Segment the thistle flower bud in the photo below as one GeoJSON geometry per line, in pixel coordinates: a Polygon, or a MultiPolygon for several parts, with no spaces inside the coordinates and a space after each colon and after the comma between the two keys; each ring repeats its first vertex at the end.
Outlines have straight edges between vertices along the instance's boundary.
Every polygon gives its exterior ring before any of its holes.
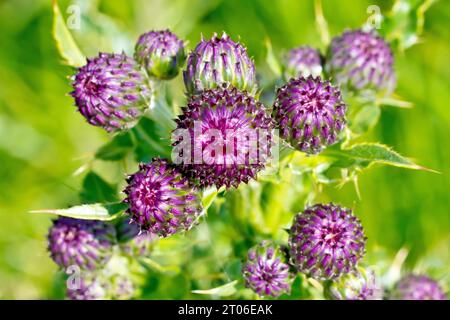
{"type": "Polygon", "coordinates": [[[105,272],[102,271],[98,272],[90,272],[81,274],[79,279],[73,284],[75,286],[67,288],[67,297],[71,300],[123,300],[132,298],[135,292],[135,288],[133,282],[126,276],[122,274],[108,274],[105,272]]]}
{"type": "Polygon", "coordinates": [[[268,241],[264,241],[249,250],[247,260],[243,267],[243,274],[246,286],[261,296],[268,296],[277,297],[283,294],[288,294],[291,288],[291,284],[293,279],[290,273],[286,257],[280,248],[276,245],[268,241]]]}
{"type": "Polygon", "coordinates": [[[130,218],[127,217],[120,219],[116,226],[118,240],[121,250],[128,255],[132,257],[143,257],[147,256],[152,252],[153,246],[157,240],[157,235],[144,231],[140,231],[139,224],[134,223],[130,218]]]}
{"type": "Polygon", "coordinates": [[[335,279],[354,270],[358,263],[365,253],[365,245],[366,239],[360,221],[352,214],[351,210],[332,204],[318,204],[309,207],[295,217],[290,232],[289,244],[290,250],[291,264],[296,267],[298,271],[318,280],[330,280],[335,279]]]}
{"type": "Polygon", "coordinates": [[[292,78],[313,76],[314,77],[320,76],[322,72],[322,58],[320,52],[316,49],[312,48],[308,46],[300,46],[289,51],[289,52],[284,62],[285,74],[286,79],[292,78]]]}
{"type": "Polygon", "coordinates": [[[359,92],[364,91],[384,92],[388,94],[394,90],[396,82],[395,73],[393,67],[393,54],[387,42],[374,31],[370,31],[354,30],[345,32],[341,35],[334,38],[331,43],[325,67],[330,76],[334,78],[337,83],[351,91],[359,92]]]}
{"type": "Polygon", "coordinates": [[[184,230],[187,231],[196,223],[202,211],[200,199],[197,194],[196,190],[189,186],[187,179],[181,175],[177,168],[173,165],[169,164],[166,160],[156,158],[150,163],[144,164],[140,164],[139,171],[133,174],[127,179],[128,185],[124,191],[127,196],[124,202],[129,204],[129,208],[126,212],[130,215],[133,222],[139,225],[140,229],[160,236],[165,237],[184,230]]]}
{"type": "Polygon", "coordinates": [[[390,300],[447,300],[447,295],[437,282],[429,277],[424,275],[417,275],[411,274],[404,277],[398,281],[393,290],[390,296],[390,300]]]}
{"type": "Polygon", "coordinates": [[[151,99],[151,92],[146,74],[140,70],[139,65],[131,58],[123,54],[116,54],[100,53],[99,56],[88,60],[86,65],[78,69],[72,84],[74,90],[71,93],[75,100],[75,104],[78,108],[78,110],[87,120],[92,125],[102,127],[109,132],[129,129],[135,125],[138,120],[150,103],[151,99]]]}
{"type": "Polygon", "coordinates": [[[325,286],[325,295],[333,300],[381,300],[383,292],[377,281],[374,271],[358,267],[356,270],[344,275],[336,281],[329,281],[325,286]]]}
{"type": "Polygon", "coordinates": [[[226,85],[222,87],[203,91],[202,93],[191,97],[187,107],[183,108],[183,113],[176,120],[177,128],[174,132],[174,147],[182,149],[183,157],[176,159],[181,171],[195,186],[206,187],[215,185],[218,189],[223,186],[230,187],[236,187],[242,182],[246,183],[253,178],[263,168],[270,154],[272,120],[266,112],[264,106],[248,94],[226,85]]]}
{"type": "Polygon", "coordinates": [[[345,104],[342,100],[340,90],[331,85],[329,81],[322,81],[320,77],[315,78],[311,77],[305,78],[298,78],[292,79],[285,85],[277,90],[277,96],[273,108],[273,116],[280,131],[281,137],[288,141],[292,147],[309,154],[314,154],[319,152],[325,147],[333,144],[338,140],[338,136],[345,126],[346,122],[345,114],[347,109],[345,104]]]}
{"type": "Polygon", "coordinates": [[[146,69],[149,75],[162,80],[168,80],[173,78],[178,74],[179,70],[183,65],[185,61],[185,57],[184,42],[168,30],[162,31],[151,31],[140,36],[136,44],[134,58],[135,56],[136,61],[146,69]]]}
{"type": "Polygon", "coordinates": [[[107,263],[111,257],[112,253],[112,247],[115,243],[116,239],[116,235],[114,227],[106,222],[89,220],[84,220],[64,217],[60,217],[53,221],[53,225],[50,229],[48,235],[48,249],[52,258],[57,265],[63,268],[68,268],[69,266],[76,265],[83,269],[93,270],[107,263]]]}
{"type": "Polygon", "coordinates": [[[183,72],[186,89],[189,94],[196,94],[206,89],[210,89],[218,87],[225,83],[230,84],[238,89],[249,91],[253,93],[256,91],[256,80],[254,63],[248,56],[246,48],[242,45],[231,40],[229,36],[224,33],[220,39],[216,34],[208,41],[202,40],[188,56],[186,70],[183,72]]]}

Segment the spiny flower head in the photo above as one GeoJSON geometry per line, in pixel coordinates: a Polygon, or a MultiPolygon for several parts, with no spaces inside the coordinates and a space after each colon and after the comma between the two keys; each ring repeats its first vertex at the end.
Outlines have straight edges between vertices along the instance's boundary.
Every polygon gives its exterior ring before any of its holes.
{"type": "Polygon", "coordinates": [[[53,221],[53,225],[50,229],[48,235],[48,249],[52,258],[59,267],[66,268],[75,265],[83,269],[93,270],[107,263],[111,257],[112,253],[112,248],[116,241],[116,235],[114,227],[110,224],[102,221],[86,220],[64,217],[60,217],[53,221]]]}
{"type": "Polygon", "coordinates": [[[291,264],[295,266],[297,270],[319,280],[328,280],[335,279],[354,270],[358,263],[365,253],[365,246],[366,238],[364,234],[362,226],[358,218],[354,216],[350,210],[334,204],[318,204],[309,207],[295,217],[291,228],[289,241],[291,264]]]}
{"type": "Polygon", "coordinates": [[[161,31],[151,31],[140,36],[136,44],[134,56],[137,62],[143,66],[147,70],[148,74],[158,79],[166,80],[174,78],[178,74],[179,70],[183,65],[186,57],[185,56],[184,43],[174,34],[168,30],[161,31]]]}
{"type": "Polygon", "coordinates": [[[409,274],[398,281],[390,297],[393,300],[447,300],[447,295],[438,283],[438,282],[425,275],[419,275],[409,274]]]}
{"type": "Polygon", "coordinates": [[[144,164],[140,164],[138,171],[130,176],[127,180],[128,184],[124,191],[127,196],[124,202],[129,204],[128,214],[130,215],[133,222],[139,225],[140,229],[160,236],[165,237],[184,230],[189,230],[197,221],[202,211],[200,200],[196,190],[190,186],[186,178],[182,176],[178,169],[173,165],[169,164],[167,160],[156,158],[152,162],[144,164]]]}
{"type": "Polygon", "coordinates": [[[74,90],[71,93],[79,112],[85,117],[90,124],[102,127],[108,132],[128,129],[135,125],[140,117],[148,106],[151,99],[151,92],[146,74],[140,70],[139,66],[134,60],[123,53],[119,54],[100,53],[98,57],[87,60],[87,64],[78,69],[72,84],[74,90]]]}
{"type": "Polygon", "coordinates": [[[146,231],[141,231],[139,225],[135,223],[128,217],[124,217],[118,221],[116,226],[118,241],[121,249],[128,255],[134,257],[143,257],[147,256],[152,252],[153,246],[157,240],[158,236],[146,231]]]}
{"type": "Polygon", "coordinates": [[[344,32],[343,34],[334,38],[331,43],[326,64],[326,70],[337,83],[351,91],[359,92],[364,91],[386,92],[388,94],[394,90],[396,82],[395,73],[393,67],[394,60],[393,55],[388,43],[374,31],[353,30],[344,32]]]}
{"type": "Polygon", "coordinates": [[[256,80],[254,63],[248,55],[245,47],[239,43],[234,42],[227,34],[223,33],[222,37],[218,37],[215,33],[211,39],[206,41],[203,39],[189,55],[187,61],[187,67],[183,74],[186,89],[189,94],[193,94],[198,93],[206,89],[216,88],[224,83],[227,83],[241,90],[246,90],[252,92],[256,91],[256,80]]]}
{"type": "Polygon", "coordinates": [[[307,46],[301,46],[290,50],[284,62],[285,74],[285,79],[300,77],[307,77],[311,75],[315,77],[320,75],[322,71],[322,58],[320,53],[317,49],[307,46]]]}
{"type": "Polygon", "coordinates": [[[230,187],[236,187],[242,182],[246,183],[255,176],[264,166],[270,154],[272,122],[263,105],[246,92],[242,92],[233,87],[224,85],[218,88],[205,90],[200,94],[192,96],[182,114],[176,119],[177,127],[173,134],[176,160],[180,165],[180,169],[187,178],[195,185],[202,187],[215,186],[219,188],[223,186],[230,187]]]}
{"type": "Polygon", "coordinates": [[[268,296],[277,297],[283,294],[290,292],[292,280],[292,276],[290,273],[288,264],[284,252],[276,245],[268,241],[264,241],[249,250],[247,260],[243,267],[243,275],[245,279],[246,287],[250,288],[260,296],[268,296]]]}
{"type": "Polygon", "coordinates": [[[359,267],[356,270],[344,275],[336,281],[329,281],[325,287],[325,295],[331,299],[336,300],[381,300],[383,292],[377,281],[374,271],[359,267]]]}
{"type": "Polygon", "coordinates": [[[306,78],[301,77],[291,79],[287,84],[277,90],[277,96],[273,108],[273,116],[280,131],[280,135],[289,142],[291,146],[298,150],[311,154],[317,153],[327,146],[334,144],[338,140],[338,136],[345,126],[346,122],[345,114],[347,108],[341,97],[339,89],[331,85],[329,81],[322,81],[320,77],[310,77],[306,78]]]}

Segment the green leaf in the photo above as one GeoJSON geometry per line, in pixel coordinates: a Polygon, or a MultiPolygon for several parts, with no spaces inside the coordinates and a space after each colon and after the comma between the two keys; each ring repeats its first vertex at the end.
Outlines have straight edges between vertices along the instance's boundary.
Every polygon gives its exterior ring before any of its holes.
{"type": "Polygon", "coordinates": [[[315,15],[316,27],[321,39],[321,41],[324,46],[328,46],[330,39],[328,24],[325,18],[323,13],[322,4],[321,0],[315,0],[314,3],[315,15]]]}
{"type": "Polygon", "coordinates": [[[270,38],[267,37],[265,40],[266,56],[266,62],[270,69],[277,77],[281,77],[282,73],[282,68],[275,55],[274,54],[270,38]]]}
{"type": "Polygon", "coordinates": [[[64,18],[61,13],[57,0],[53,0],[53,24],[52,33],[58,50],[65,63],[66,64],[73,67],[79,67],[83,66],[86,62],[86,58],[81,51],[77,45],[66,25],[64,18]]]}
{"type": "Polygon", "coordinates": [[[218,287],[205,290],[193,290],[192,293],[204,295],[210,295],[222,297],[229,296],[233,295],[236,291],[235,285],[239,282],[236,280],[234,281],[233,281],[218,287]]]}
{"type": "Polygon", "coordinates": [[[367,132],[374,127],[377,123],[380,117],[381,112],[380,108],[376,105],[371,104],[367,104],[360,109],[356,114],[352,120],[350,126],[351,131],[356,134],[362,134],[367,132]]]}
{"type": "Polygon", "coordinates": [[[125,158],[128,153],[133,150],[134,146],[131,136],[129,132],[125,132],[117,135],[109,142],[100,148],[98,150],[94,156],[98,159],[110,161],[116,161],[125,158]]]}
{"type": "Polygon", "coordinates": [[[208,208],[209,208],[216,198],[218,194],[218,190],[214,187],[212,187],[204,190],[202,196],[202,205],[204,212],[206,212],[208,208]]]}
{"type": "Polygon", "coordinates": [[[86,203],[97,203],[102,202],[106,203],[110,202],[114,202],[118,201],[116,187],[109,184],[102,178],[94,172],[89,172],[86,176],[83,181],[82,190],[80,193],[80,198],[81,202],[86,203]]]}
{"type": "MultiPolygon", "coordinates": [[[[368,167],[376,163],[405,168],[409,169],[433,171],[416,164],[412,161],[396,152],[389,147],[378,143],[360,143],[338,151],[334,151],[334,154],[341,156],[343,160],[347,159],[351,163],[361,168],[368,167]]],[[[333,150],[329,152],[333,154],[333,150]]]]}
{"type": "Polygon", "coordinates": [[[171,149],[170,136],[166,130],[153,120],[145,117],[143,117],[135,127],[130,130],[136,140],[136,146],[135,150],[136,160],[142,162],[148,162],[155,157],[165,157],[170,159],[171,153],[171,149]]]}
{"type": "Polygon", "coordinates": [[[75,206],[65,209],[49,209],[35,210],[30,213],[45,213],[74,218],[80,219],[93,220],[101,220],[106,221],[113,220],[119,216],[127,207],[127,205],[122,203],[103,204],[98,203],[94,204],[91,204],[75,206]]]}

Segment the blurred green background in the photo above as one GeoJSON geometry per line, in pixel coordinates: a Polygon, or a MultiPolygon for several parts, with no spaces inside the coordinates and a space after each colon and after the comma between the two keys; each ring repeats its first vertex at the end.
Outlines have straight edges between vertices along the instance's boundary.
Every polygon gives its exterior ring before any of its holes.
{"type": "MultiPolygon", "coordinates": [[[[77,203],[82,176],[72,175],[110,137],[101,130],[88,125],[76,111],[71,98],[66,95],[70,90],[68,77],[73,71],[62,64],[51,35],[52,13],[50,0],[0,0],[0,289],[0,299],[26,299],[59,297],[55,285],[55,266],[46,253],[46,235],[51,216],[26,213],[33,209],[66,207],[77,203]]],[[[447,274],[448,268],[450,189],[450,114],[449,110],[450,56],[450,1],[439,1],[427,11],[422,42],[396,57],[396,68],[398,75],[398,95],[414,103],[414,109],[384,108],[379,125],[364,139],[368,141],[378,141],[392,146],[402,154],[416,159],[418,163],[442,172],[438,174],[387,167],[372,169],[360,177],[361,201],[356,195],[352,185],[339,189],[330,186],[320,198],[355,207],[369,237],[368,252],[377,247],[385,248],[392,256],[402,247],[410,248],[407,264],[411,267],[424,258],[435,261],[447,274]]],[[[314,21],[314,5],[312,1],[274,0],[136,0],[129,1],[59,1],[63,14],[71,3],[79,3],[83,17],[80,28],[73,33],[86,55],[96,55],[98,51],[125,51],[131,54],[135,38],[144,31],[169,27],[181,37],[188,40],[191,49],[199,40],[202,32],[207,38],[214,32],[226,31],[234,38],[240,37],[259,67],[265,64],[264,39],[269,36],[277,53],[300,44],[321,45],[314,21]]],[[[368,17],[367,6],[378,4],[383,12],[391,7],[392,1],[373,1],[333,0],[324,2],[324,11],[333,37],[344,29],[360,27],[368,17]]],[[[120,172],[112,172],[105,163],[98,171],[120,176],[120,172]]]]}

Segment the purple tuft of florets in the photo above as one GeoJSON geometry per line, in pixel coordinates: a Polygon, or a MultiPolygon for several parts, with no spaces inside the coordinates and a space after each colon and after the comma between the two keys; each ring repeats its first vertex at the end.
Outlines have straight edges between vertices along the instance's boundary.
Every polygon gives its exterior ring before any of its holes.
{"type": "Polygon", "coordinates": [[[409,274],[411,275],[404,276],[395,286],[391,294],[390,299],[395,300],[447,300],[447,295],[437,282],[429,277],[425,275],[419,275],[409,274]]]}
{"type": "Polygon", "coordinates": [[[372,90],[378,92],[384,91],[388,94],[394,90],[396,82],[395,73],[393,67],[394,60],[392,51],[387,42],[374,31],[353,30],[344,32],[342,35],[333,38],[328,55],[325,68],[328,73],[340,85],[352,91],[357,91],[372,90]]]}
{"type": "Polygon", "coordinates": [[[198,93],[206,89],[210,89],[218,87],[225,83],[229,84],[241,90],[246,90],[254,93],[256,90],[256,79],[254,63],[248,55],[245,47],[239,43],[234,42],[227,34],[223,33],[222,37],[218,37],[216,33],[209,41],[202,40],[188,56],[186,69],[183,74],[184,76],[184,81],[188,94],[193,94],[198,93]]]}
{"type": "Polygon", "coordinates": [[[177,127],[173,134],[176,160],[182,172],[195,185],[206,187],[215,185],[218,189],[223,186],[230,187],[236,187],[242,182],[246,183],[253,178],[264,166],[270,155],[271,138],[273,123],[264,106],[247,93],[230,86],[224,85],[221,87],[204,91],[200,94],[192,96],[182,114],[176,119],[177,127]],[[179,148],[185,153],[180,155],[179,148]]]}
{"type": "Polygon", "coordinates": [[[130,215],[133,222],[139,225],[140,229],[160,236],[165,237],[181,231],[188,230],[196,223],[202,212],[201,202],[196,190],[190,186],[186,178],[182,176],[178,169],[174,165],[169,164],[167,160],[156,158],[151,162],[144,164],[140,164],[138,171],[127,178],[128,185],[124,191],[127,196],[124,202],[129,204],[129,208],[126,212],[130,215]]]}
{"type": "Polygon", "coordinates": [[[354,270],[365,252],[365,244],[366,240],[361,223],[352,213],[351,210],[332,204],[318,204],[309,207],[295,217],[290,232],[289,244],[290,252],[291,264],[295,266],[298,271],[306,274],[318,280],[330,280],[335,279],[354,270]]]}
{"type": "Polygon", "coordinates": [[[285,66],[285,78],[287,79],[292,78],[314,76],[320,76],[322,72],[322,58],[320,53],[317,49],[307,46],[301,46],[290,50],[284,62],[285,66]]]}
{"type": "Polygon", "coordinates": [[[60,217],[54,221],[53,226],[49,229],[48,238],[48,249],[52,258],[59,267],[66,268],[73,266],[77,266],[83,269],[93,270],[107,263],[112,255],[112,248],[116,241],[116,235],[114,227],[110,224],[100,221],[86,220],[64,217],[60,217]]]}
{"type": "Polygon", "coordinates": [[[342,276],[336,281],[328,281],[325,286],[325,295],[333,300],[381,300],[383,295],[383,291],[376,278],[374,271],[360,267],[355,270],[342,276]]]}
{"type": "Polygon", "coordinates": [[[273,108],[273,116],[280,131],[281,137],[288,141],[293,148],[311,154],[316,154],[326,147],[333,144],[338,140],[338,136],[345,126],[346,122],[345,112],[347,108],[341,97],[339,89],[331,85],[329,81],[322,81],[320,77],[310,77],[306,78],[293,78],[285,85],[277,90],[277,96],[273,108]]]}
{"type": "Polygon", "coordinates": [[[149,75],[162,80],[166,80],[174,78],[178,73],[185,61],[185,56],[184,43],[174,34],[168,30],[161,31],[151,31],[140,36],[136,44],[134,56],[137,62],[143,66],[147,71],[149,75]]]}
{"type": "Polygon", "coordinates": [[[150,103],[151,99],[151,92],[146,74],[140,70],[139,65],[131,58],[124,54],[118,54],[100,53],[98,57],[87,60],[87,64],[78,69],[72,84],[74,90],[71,93],[79,112],[85,117],[90,124],[102,127],[109,132],[129,129],[136,124],[138,120],[150,103]]]}
{"type": "Polygon", "coordinates": [[[268,241],[264,241],[249,250],[247,260],[243,267],[243,274],[246,286],[261,296],[268,296],[277,297],[283,294],[288,294],[291,288],[292,278],[287,260],[283,251],[276,245],[268,241]]]}

